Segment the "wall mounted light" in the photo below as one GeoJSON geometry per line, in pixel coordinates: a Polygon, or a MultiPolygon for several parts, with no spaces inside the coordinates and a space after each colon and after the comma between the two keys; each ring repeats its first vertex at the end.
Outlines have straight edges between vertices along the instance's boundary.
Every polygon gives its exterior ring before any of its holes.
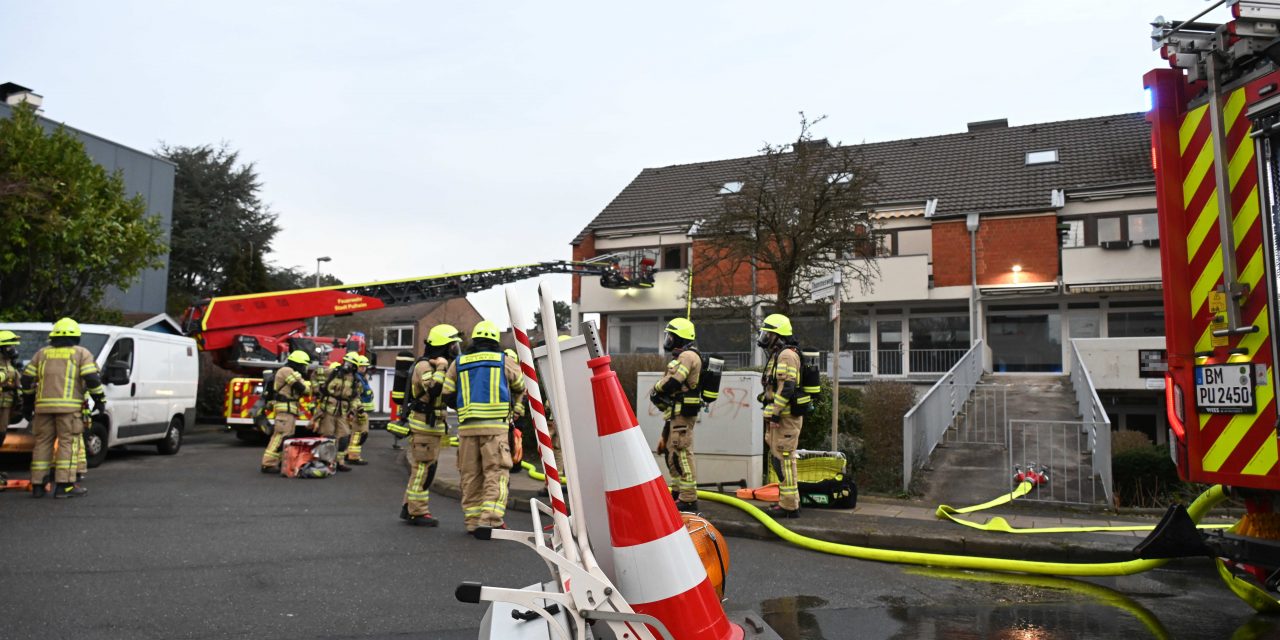
{"type": "Polygon", "coordinates": [[[1011,270],[1015,273],[1019,273],[1022,271],[1022,267],[1020,264],[1016,264],[1012,266],[1011,270]]]}

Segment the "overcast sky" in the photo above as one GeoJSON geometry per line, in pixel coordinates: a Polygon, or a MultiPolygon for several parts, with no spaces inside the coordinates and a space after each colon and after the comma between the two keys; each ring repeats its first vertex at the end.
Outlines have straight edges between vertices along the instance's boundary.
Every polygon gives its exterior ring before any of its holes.
{"type": "MultiPolygon", "coordinates": [[[[1004,117],[1016,125],[1144,110],[1141,75],[1164,62],[1150,49],[1148,24],[1156,14],[1185,20],[1209,5],[1201,0],[797,2],[472,3],[384,2],[40,2],[0,0],[0,81],[18,82],[45,96],[45,116],[139,149],[225,142],[258,167],[267,201],[284,227],[275,244],[275,261],[312,270],[318,255],[334,257],[325,267],[347,282],[400,278],[570,257],[569,242],[642,168],[751,155],[765,142],[782,143],[796,135],[799,110],[829,117],[816,134],[849,144],[964,131],[967,122],[1004,117]]],[[[506,324],[500,292],[472,296],[480,311],[506,324]]],[[[568,278],[552,278],[560,298],[568,299],[568,278]]],[[[1209,17],[1223,22],[1227,10],[1219,8],[1209,17]]]]}

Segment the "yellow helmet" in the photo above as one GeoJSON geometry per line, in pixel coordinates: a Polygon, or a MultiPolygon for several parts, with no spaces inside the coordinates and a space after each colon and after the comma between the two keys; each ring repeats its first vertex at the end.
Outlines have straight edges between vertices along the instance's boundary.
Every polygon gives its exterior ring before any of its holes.
{"type": "Polygon", "coordinates": [[[357,357],[358,359],[357,366],[362,366],[366,367],[370,366],[371,362],[369,358],[362,354],[358,354],[357,357]]]}
{"type": "Polygon", "coordinates": [[[565,335],[561,334],[563,335],[559,335],[557,340],[558,342],[562,342],[570,340],[573,337],[569,335],[565,335]]]}
{"type": "Polygon", "coordinates": [[[332,362],[328,363],[327,368],[330,369],[335,369],[340,366],[339,362],[333,361],[335,362],[332,362]]]}
{"type": "Polygon", "coordinates": [[[774,333],[781,336],[788,337],[793,335],[791,320],[786,316],[782,314],[774,313],[765,318],[761,327],[761,331],[774,333]]]}
{"type": "Polygon", "coordinates": [[[518,355],[514,349],[508,348],[504,350],[505,354],[514,361],[518,363],[519,359],[518,355]]]}
{"type": "Polygon", "coordinates": [[[306,352],[301,350],[295,350],[288,355],[287,360],[289,362],[305,366],[309,365],[311,361],[310,355],[306,352]]]}
{"type": "Polygon", "coordinates": [[[431,328],[428,335],[427,342],[428,346],[443,346],[452,343],[457,343],[461,342],[460,332],[453,325],[447,324],[438,324],[431,328]]]}
{"type": "Polygon", "coordinates": [[[7,346],[17,346],[20,340],[19,336],[13,332],[8,330],[0,330],[0,347],[7,346]]]}
{"type": "Polygon", "coordinates": [[[692,341],[696,339],[696,333],[694,324],[689,319],[678,317],[671,320],[667,325],[665,331],[685,340],[692,341]]]}
{"type": "Polygon", "coordinates": [[[499,342],[500,338],[500,333],[497,327],[493,322],[486,320],[482,320],[474,326],[471,336],[472,340],[483,339],[490,340],[494,342],[499,342]]]}
{"type": "Polygon", "coordinates": [[[349,351],[344,355],[343,360],[344,363],[350,364],[353,366],[360,366],[360,360],[362,356],[358,352],[349,351]]]}
{"type": "Polygon", "coordinates": [[[55,322],[49,334],[49,337],[81,337],[81,331],[78,323],[73,319],[65,317],[55,322]]]}

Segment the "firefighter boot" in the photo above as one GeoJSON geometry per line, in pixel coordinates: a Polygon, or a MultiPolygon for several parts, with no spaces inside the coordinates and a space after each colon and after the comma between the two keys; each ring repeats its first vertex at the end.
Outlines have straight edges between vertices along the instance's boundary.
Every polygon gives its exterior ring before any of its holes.
{"type": "Polygon", "coordinates": [[[690,502],[683,502],[677,500],[676,505],[677,511],[684,513],[698,513],[698,501],[690,502]]]}
{"type": "Polygon", "coordinates": [[[261,472],[265,474],[279,474],[281,470],[279,465],[275,466],[267,466],[261,467],[261,472]]]}
{"type": "Polygon", "coordinates": [[[399,516],[400,519],[404,520],[408,520],[410,516],[407,503],[402,505],[402,507],[399,516]]]}
{"type": "Polygon", "coordinates": [[[434,527],[438,526],[439,522],[429,512],[420,516],[408,516],[407,521],[408,525],[419,526],[434,527]]]}
{"type": "Polygon", "coordinates": [[[54,497],[56,499],[79,497],[87,494],[87,488],[79,487],[72,483],[56,483],[54,497]]]}
{"type": "Polygon", "coordinates": [[[48,476],[42,478],[37,481],[33,480],[31,486],[32,498],[41,498],[45,496],[47,492],[46,487],[48,480],[48,476]]]}
{"type": "Polygon", "coordinates": [[[774,505],[766,509],[766,513],[773,519],[788,519],[799,518],[800,510],[798,509],[791,510],[785,509],[778,505],[774,505]]]}

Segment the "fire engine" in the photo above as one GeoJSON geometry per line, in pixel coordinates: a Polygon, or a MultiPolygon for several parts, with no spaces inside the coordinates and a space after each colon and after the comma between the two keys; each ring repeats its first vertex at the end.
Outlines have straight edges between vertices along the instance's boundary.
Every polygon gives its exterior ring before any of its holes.
{"type": "MultiPolygon", "coordinates": [[[[225,393],[224,414],[228,428],[235,431],[240,439],[251,439],[269,434],[272,411],[260,401],[264,372],[283,366],[287,354],[296,349],[308,352],[316,363],[339,362],[350,351],[364,354],[368,346],[364,334],[354,333],[342,338],[308,336],[306,320],[315,317],[344,316],[386,307],[450,299],[521,280],[551,274],[599,277],[601,286],[613,289],[653,287],[654,260],[639,253],[605,255],[586,261],[554,261],[398,280],[219,297],[202,300],[185,311],[182,322],[184,332],[196,339],[200,349],[209,352],[217,365],[245,376],[231,379],[225,393]]],[[[299,424],[306,426],[313,400],[304,397],[299,424]]]]}
{"type": "Polygon", "coordinates": [[[1228,532],[1198,533],[1175,507],[1138,551],[1150,558],[1205,554],[1218,558],[1223,577],[1243,599],[1262,594],[1273,606],[1280,577],[1280,467],[1277,445],[1277,344],[1270,332],[1277,324],[1277,209],[1280,185],[1280,0],[1225,0],[1233,18],[1224,25],[1198,21],[1222,1],[1187,21],[1154,20],[1152,42],[1169,67],[1148,72],[1143,79],[1151,99],[1152,161],[1156,182],[1167,345],[1166,401],[1175,461],[1182,480],[1222,485],[1248,508],[1241,524],[1228,532]]]}

